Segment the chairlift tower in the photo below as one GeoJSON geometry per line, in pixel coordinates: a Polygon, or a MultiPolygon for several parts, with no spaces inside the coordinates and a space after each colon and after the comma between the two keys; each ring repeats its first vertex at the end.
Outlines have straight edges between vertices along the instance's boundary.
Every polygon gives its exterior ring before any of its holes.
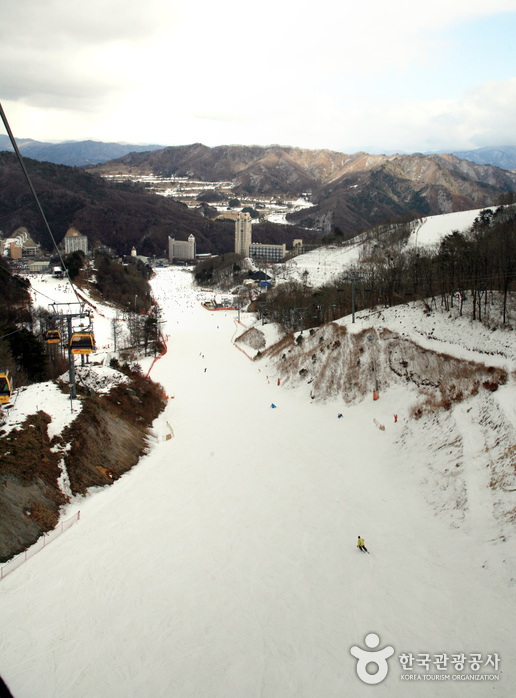
{"type": "Polygon", "coordinates": [[[77,303],[54,303],[50,306],[53,311],[50,316],[54,320],[60,319],[66,321],[67,329],[67,344],[69,369],[70,401],[73,401],[77,396],[76,392],[75,371],[75,356],[72,350],[72,341],[73,333],[72,320],[76,318],[83,319],[88,319],[89,323],[87,334],[92,336],[92,316],[91,311],[86,309],[84,301],[77,303]],[[73,312],[66,312],[60,310],[61,305],[65,307],[73,312]],[[79,306],[76,312],[73,311],[73,306],[79,306]]]}
{"type": "Polygon", "coordinates": [[[351,276],[345,277],[344,281],[350,281],[352,285],[352,323],[355,323],[355,282],[363,279],[363,277],[359,275],[353,275],[351,276]]]}
{"type": "Polygon", "coordinates": [[[293,308],[294,316],[298,320],[300,324],[301,330],[300,334],[303,335],[304,327],[304,322],[305,316],[307,309],[307,307],[296,307],[298,308],[293,308]]]}

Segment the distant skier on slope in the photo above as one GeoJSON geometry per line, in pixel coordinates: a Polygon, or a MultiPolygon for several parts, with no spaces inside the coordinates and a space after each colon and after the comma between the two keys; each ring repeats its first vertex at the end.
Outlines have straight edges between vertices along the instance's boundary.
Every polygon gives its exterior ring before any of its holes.
{"type": "Polygon", "coordinates": [[[359,536],[358,537],[358,541],[357,546],[362,552],[366,552],[367,554],[369,552],[365,546],[364,539],[359,536]]]}

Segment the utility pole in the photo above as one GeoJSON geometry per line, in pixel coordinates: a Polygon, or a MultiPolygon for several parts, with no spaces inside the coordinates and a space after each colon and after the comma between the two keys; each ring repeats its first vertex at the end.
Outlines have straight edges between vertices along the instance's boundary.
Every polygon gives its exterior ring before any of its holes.
{"type": "Polygon", "coordinates": [[[363,277],[361,276],[357,276],[354,275],[346,277],[345,278],[346,281],[350,281],[352,285],[352,323],[355,323],[355,282],[363,279],[363,277]]]}
{"type": "Polygon", "coordinates": [[[305,307],[301,308],[295,308],[293,309],[295,314],[297,313],[298,318],[300,322],[301,328],[301,334],[303,334],[304,326],[304,315],[307,309],[308,308],[305,307]]]}
{"type": "Polygon", "coordinates": [[[375,388],[373,392],[373,399],[376,400],[379,398],[379,388],[376,369],[375,351],[374,342],[374,338],[372,335],[368,335],[368,340],[372,345],[373,369],[374,372],[375,388]]]}

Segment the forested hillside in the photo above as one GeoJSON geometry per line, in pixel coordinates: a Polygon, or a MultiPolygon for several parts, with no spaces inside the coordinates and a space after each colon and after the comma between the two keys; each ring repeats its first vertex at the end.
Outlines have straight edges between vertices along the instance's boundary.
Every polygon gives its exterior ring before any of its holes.
{"type": "Polygon", "coordinates": [[[353,268],[346,268],[334,282],[314,289],[302,281],[291,281],[280,284],[260,298],[256,305],[271,318],[293,329],[305,326],[318,326],[352,312],[352,294],[354,290],[354,305],[357,312],[367,308],[396,306],[414,300],[422,300],[430,306],[437,302],[445,308],[457,307],[460,316],[466,299],[472,320],[482,321],[491,302],[493,292],[499,292],[501,302],[499,323],[509,327],[512,321],[508,315],[508,297],[516,278],[516,211],[514,205],[481,211],[470,230],[461,233],[457,231],[443,237],[437,247],[406,246],[411,227],[407,225],[389,226],[378,226],[369,230],[362,238],[358,261],[353,268]],[[354,281],[352,291],[351,277],[354,281]]]}
{"type": "Polygon", "coordinates": [[[329,234],[339,227],[348,238],[382,221],[409,214],[415,217],[481,208],[496,204],[501,195],[516,191],[516,173],[490,166],[472,163],[450,155],[370,155],[366,153],[347,154],[325,150],[313,150],[276,146],[220,146],[212,148],[197,143],[189,146],[170,147],[150,153],[132,153],[122,158],[96,167],[94,171],[102,173],[148,174],[193,177],[208,181],[232,181],[234,195],[293,196],[309,193],[313,207],[288,215],[289,222],[329,234]]]}
{"type": "MultiPolygon", "coordinates": [[[[95,174],[77,168],[25,159],[25,164],[57,244],[61,241],[69,227],[73,226],[88,237],[90,249],[98,242],[113,248],[118,255],[129,254],[133,245],[142,256],[168,256],[168,236],[185,241],[191,233],[195,235],[198,253],[222,253],[234,250],[234,223],[230,221],[214,221],[174,200],[147,192],[143,185],[127,182],[120,184],[112,183],[95,174]]],[[[49,251],[54,248],[15,155],[7,152],[0,152],[0,210],[1,230],[6,238],[22,225],[29,230],[31,237],[49,251]]],[[[261,230],[257,228],[256,240],[265,243],[291,243],[292,239],[301,235],[294,225],[286,227],[270,224],[261,230]]],[[[303,231],[305,238],[316,234],[303,231]]]]}

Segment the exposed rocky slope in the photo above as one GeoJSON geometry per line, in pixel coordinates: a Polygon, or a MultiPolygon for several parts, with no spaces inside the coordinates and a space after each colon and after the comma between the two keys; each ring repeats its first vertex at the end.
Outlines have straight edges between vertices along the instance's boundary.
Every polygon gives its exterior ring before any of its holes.
{"type": "MultiPolygon", "coordinates": [[[[421,390],[422,401],[414,410],[414,416],[419,417],[425,412],[440,408],[450,409],[451,405],[479,392],[481,388],[491,392],[507,382],[508,376],[504,369],[453,357],[439,352],[429,350],[387,328],[369,328],[357,333],[348,332],[346,327],[336,323],[329,323],[302,335],[291,333],[261,353],[260,358],[272,370],[272,365],[286,387],[304,384],[309,387],[310,398],[317,400],[335,399],[350,403],[373,392],[376,379],[383,390],[400,383],[421,390]]],[[[254,347],[259,343],[256,336],[257,329],[253,327],[251,339],[244,335],[239,340],[254,347]]]]}
{"type": "Polygon", "coordinates": [[[433,215],[493,205],[502,194],[516,191],[516,173],[459,159],[452,155],[370,155],[366,153],[346,154],[325,150],[313,150],[276,146],[221,146],[210,148],[201,144],[172,147],[150,153],[134,153],[114,161],[97,166],[93,171],[104,174],[111,173],[173,175],[189,176],[210,181],[232,181],[234,194],[251,193],[275,196],[287,195],[294,196],[310,192],[314,208],[292,214],[288,220],[299,225],[317,228],[326,234],[337,227],[350,235],[384,220],[409,213],[416,215],[433,215]]]}
{"type": "Polygon", "coordinates": [[[146,452],[150,425],[166,404],[161,386],[134,374],[125,382],[121,382],[104,395],[83,395],[81,399],[81,411],[59,435],[50,438],[48,428],[51,419],[45,411],[34,406],[34,411],[19,428],[5,432],[0,428],[0,563],[29,547],[45,532],[53,529],[58,522],[60,508],[68,499],[69,495],[85,494],[89,488],[111,484],[139,461],[140,457],[146,452]]]}

